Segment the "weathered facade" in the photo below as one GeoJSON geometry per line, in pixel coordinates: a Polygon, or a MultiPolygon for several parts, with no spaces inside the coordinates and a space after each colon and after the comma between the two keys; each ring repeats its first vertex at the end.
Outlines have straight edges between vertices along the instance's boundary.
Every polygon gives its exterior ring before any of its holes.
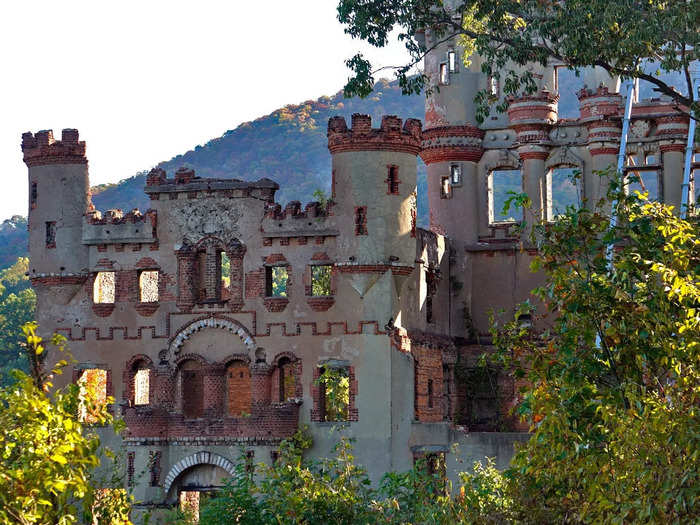
{"type": "MultiPolygon", "coordinates": [[[[308,424],[315,440],[311,455],[326,456],[341,433],[355,437],[356,456],[376,481],[385,471],[409,469],[417,455],[444,454],[449,478],[474,461],[491,455],[503,467],[526,430],[508,411],[517,399],[517,386],[496,371],[477,368],[477,357],[489,348],[488,312],[496,308],[511,312],[542,279],[528,270],[535,248],[516,236],[515,221],[500,215],[499,185],[515,180],[535,204],[527,220],[552,218],[558,202],[556,178],[575,167],[583,175],[573,194],[591,204],[606,190],[595,171],[615,164],[620,140],[623,102],[616,81],[594,70],[586,73],[587,88],[579,93],[580,119],[557,120],[556,66],[539,71],[540,92],[513,101],[507,114],[494,114],[478,126],[472,101],[475,91],[488,88],[497,95],[500,87],[482,74],[478,60],[465,69],[456,42],[445,42],[426,59],[426,71],[440,88],[427,99],[425,123],[388,116],[373,127],[368,116],[336,117],[328,123],[328,144],[332,157],[332,195],[329,203],[288,203],[283,210],[275,201],[276,183],[265,178],[255,182],[201,178],[183,168],[169,178],[157,168],[149,174],[145,190],[152,202],[146,212],[96,211],[90,201],[86,149],[76,130],[64,130],[60,141],[49,131],[23,134],[22,148],[29,171],[30,278],[38,296],[37,315],[42,331],[64,333],[77,360],[73,381],[93,373],[129,427],[122,440],[106,434],[106,438],[126,447],[127,476],[143,509],[172,504],[182,491],[208,490],[219,486],[243,452],[249,462],[272,462],[280,440],[292,435],[301,424],[308,424]],[[419,155],[427,165],[431,230],[416,228],[416,163],[419,155]],[[347,406],[331,415],[323,373],[336,370],[349,391],[347,406]]],[[[683,153],[689,121],[666,100],[641,101],[634,105],[629,148],[630,160],[659,199],[680,208],[683,153]]]]}

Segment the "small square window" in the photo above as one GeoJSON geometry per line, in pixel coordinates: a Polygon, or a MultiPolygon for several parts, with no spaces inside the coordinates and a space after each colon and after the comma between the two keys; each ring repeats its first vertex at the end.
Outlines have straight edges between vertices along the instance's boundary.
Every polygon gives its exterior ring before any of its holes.
{"type": "Polygon", "coordinates": [[[159,299],[158,289],[159,277],[159,272],[156,270],[145,270],[140,272],[139,277],[139,301],[144,303],[149,302],[157,302],[159,299]]]}
{"type": "Polygon", "coordinates": [[[332,265],[316,265],[311,267],[312,296],[327,296],[331,295],[331,283],[332,265]]]}
{"type": "Polygon", "coordinates": [[[266,269],[266,297],[287,297],[288,271],[285,266],[268,266],[266,269]]]}
{"type": "Polygon", "coordinates": [[[110,304],[115,302],[115,272],[108,271],[110,272],[98,272],[96,276],[93,288],[93,302],[97,304],[110,304]]]}

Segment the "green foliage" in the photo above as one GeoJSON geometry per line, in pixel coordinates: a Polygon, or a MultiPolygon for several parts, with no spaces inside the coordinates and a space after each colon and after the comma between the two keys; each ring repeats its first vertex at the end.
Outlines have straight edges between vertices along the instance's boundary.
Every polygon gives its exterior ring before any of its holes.
{"type": "MultiPolygon", "coordinates": [[[[81,393],[78,386],[73,384],[53,391],[52,381],[68,364],[66,360],[60,360],[46,372],[42,364],[47,352],[42,338],[36,335],[36,323],[28,323],[23,327],[26,349],[30,363],[31,376],[19,371],[14,372],[16,383],[11,387],[0,387],[0,523],[42,524],[47,523],[62,525],[78,523],[82,514],[89,518],[109,516],[110,523],[128,523],[129,499],[125,494],[104,492],[92,484],[92,470],[99,465],[100,441],[96,433],[82,424],[78,417],[81,393]]],[[[106,404],[97,403],[96,393],[87,389],[82,401],[90,405],[97,424],[112,424],[112,416],[108,413],[106,404]]],[[[50,342],[54,352],[64,353],[65,337],[54,335],[50,342]]]]}
{"type": "Polygon", "coordinates": [[[331,283],[332,267],[329,265],[317,265],[311,267],[312,287],[312,296],[326,296],[331,295],[331,283]]]}
{"type": "Polygon", "coordinates": [[[25,275],[28,269],[28,258],[20,257],[14,265],[0,272],[0,386],[9,384],[14,381],[9,371],[16,369],[27,370],[28,362],[21,346],[21,327],[26,323],[34,319],[36,304],[36,296],[34,291],[30,288],[28,279],[25,275]]]}
{"type": "Polygon", "coordinates": [[[323,387],[324,396],[325,418],[326,421],[347,421],[349,404],[349,378],[347,369],[339,367],[325,366],[316,383],[323,387]]]}
{"type": "MultiPolygon", "coordinates": [[[[536,88],[535,78],[526,65],[532,63],[544,65],[553,60],[560,62],[572,70],[593,66],[601,67],[613,75],[643,79],[661,93],[672,98],[680,105],[691,107],[689,66],[696,57],[700,38],[697,25],[700,8],[696,2],[651,0],[641,3],[600,0],[568,0],[564,2],[544,2],[540,0],[467,0],[447,3],[442,0],[405,0],[390,2],[379,0],[339,0],[337,9],[340,22],[346,25],[345,32],[376,47],[385,47],[394,34],[411,56],[408,63],[392,67],[399,84],[405,94],[419,93],[423,88],[432,89],[425,74],[412,75],[429,50],[422,39],[427,27],[438,44],[456,36],[465,50],[464,60],[467,65],[473,52],[483,58],[482,71],[500,80],[504,94],[497,107],[502,111],[507,107],[506,97],[523,92],[532,93],[536,88]],[[672,84],[660,72],[683,71],[678,77],[686,88],[682,92],[674,90],[672,84]]],[[[345,95],[369,96],[374,85],[374,71],[369,61],[360,54],[345,62],[354,73],[345,86],[345,95]]],[[[478,116],[481,120],[489,114],[489,105],[496,103],[485,90],[477,96],[478,116]]]]}
{"type": "MultiPolygon", "coordinates": [[[[510,494],[516,503],[515,519],[526,522],[643,523],[694,523],[700,518],[700,481],[697,466],[700,453],[700,414],[697,409],[700,399],[700,247],[697,222],[678,219],[669,207],[647,200],[642,194],[626,195],[621,182],[613,176],[608,197],[591,210],[570,208],[552,224],[535,226],[534,238],[541,238],[539,256],[533,261],[533,269],[545,271],[546,283],[533,292],[546,306],[550,328],[534,338],[528,325],[517,320],[495,326],[493,334],[502,362],[518,377],[527,377],[530,385],[518,410],[532,423],[533,438],[517,453],[508,475],[512,481],[510,494]],[[612,226],[608,208],[614,201],[618,222],[612,226]],[[615,244],[612,266],[605,257],[611,244],[615,244]]],[[[533,306],[525,304],[518,314],[534,314],[533,306]]]]}
{"type": "Polygon", "coordinates": [[[283,266],[276,266],[271,268],[272,278],[272,296],[277,297],[287,297],[287,292],[288,272],[287,267],[283,266]]]}

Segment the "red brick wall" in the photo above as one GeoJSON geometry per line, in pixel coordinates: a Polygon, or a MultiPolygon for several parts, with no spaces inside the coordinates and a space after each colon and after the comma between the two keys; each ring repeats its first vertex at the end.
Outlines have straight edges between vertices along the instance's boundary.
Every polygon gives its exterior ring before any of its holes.
{"type": "Polygon", "coordinates": [[[443,373],[442,352],[440,348],[432,348],[424,346],[413,345],[412,350],[415,359],[415,399],[414,404],[416,420],[423,422],[438,422],[444,420],[442,391],[443,385],[443,373]],[[432,384],[432,390],[428,387],[432,384]]]}
{"type": "Polygon", "coordinates": [[[245,362],[236,361],[227,367],[226,372],[227,412],[229,416],[240,417],[243,413],[250,414],[252,402],[251,379],[249,366],[245,362]]]}

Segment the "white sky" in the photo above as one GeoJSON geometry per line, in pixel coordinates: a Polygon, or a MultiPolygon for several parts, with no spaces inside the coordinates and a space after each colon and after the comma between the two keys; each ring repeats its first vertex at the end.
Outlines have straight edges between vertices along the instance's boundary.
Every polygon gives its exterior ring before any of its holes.
{"type": "Polygon", "coordinates": [[[244,122],[264,115],[284,105],[332,94],[341,88],[349,73],[343,61],[361,49],[379,65],[400,63],[406,55],[399,45],[378,52],[347,37],[335,16],[336,0],[269,0],[265,2],[243,2],[235,0],[142,1],[10,0],[0,3],[0,171],[4,180],[0,200],[0,220],[27,212],[27,179],[19,145],[22,132],[52,129],[59,139],[61,128],[79,128],[81,139],[87,141],[91,185],[118,181],[214,138],[244,122]]]}

